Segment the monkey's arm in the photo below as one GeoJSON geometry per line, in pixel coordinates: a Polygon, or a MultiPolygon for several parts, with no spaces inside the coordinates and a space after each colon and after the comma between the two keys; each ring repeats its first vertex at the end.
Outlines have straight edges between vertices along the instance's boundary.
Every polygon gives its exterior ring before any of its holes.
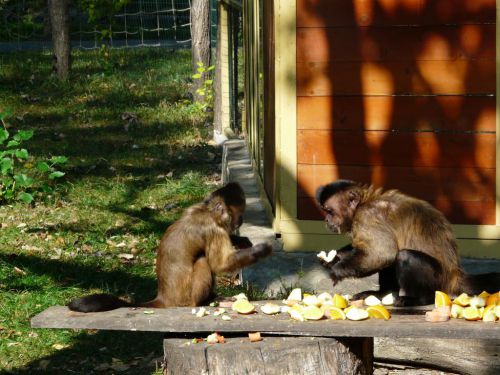
{"type": "Polygon", "coordinates": [[[246,266],[250,265],[271,254],[272,250],[272,245],[265,243],[258,244],[247,248],[237,250],[233,248],[230,237],[226,232],[222,232],[209,244],[207,244],[206,254],[211,268],[214,273],[223,272],[234,271],[246,266]]]}
{"type": "Polygon", "coordinates": [[[252,242],[250,241],[248,237],[244,237],[236,235],[230,235],[231,242],[234,247],[241,249],[248,248],[253,246],[252,242]]]}
{"type": "Polygon", "coordinates": [[[375,226],[368,228],[359,228],[360,230],[354,231],[353,242],[351,246],[346,246],[337,252],[339,260],[330,267],[331,277],[334,284],[345,278],[352,277],[362,277],[370,275],[393,264],[396,258],[398,251],[397,245],[390,231],[383,227],[375,226]]]}

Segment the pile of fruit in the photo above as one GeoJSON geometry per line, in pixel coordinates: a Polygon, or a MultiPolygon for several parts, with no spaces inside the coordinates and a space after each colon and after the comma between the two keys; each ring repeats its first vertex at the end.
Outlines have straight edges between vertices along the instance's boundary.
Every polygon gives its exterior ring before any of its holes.
{"type": "MultiPolygon", "coordinates": [[[[337,294],[322,293],[317,296],[312,294],[302,294],[301,288],[295,288],[290,294],[287,299],[283,301],[283,307],[274,303],[267,303],[260,307],[261,312],[268,315],[272,315],[282,313],[288,313],[291,318],[298,321],[317,320],[328,318],[335,320],[362,320],[370,318],[384,319],[386,320],[390,319],[390,312],[382,305],[391,305],[393,302],[392,295],[388,295],[381,300],[374,296],[369,296],[364,300],[354,301],[350,302],[349,296],[344,296],[337,294]]],[[[241,314],[247,314],[255,312],[256,308],[253,304],[249,302],[245,296],[240,295],[232,305],[232,309],[241,314]]]]}
{"type": "Polygon", "coordinates": [[[491,294],[484,292],[476,296],[470,296],[465,293],[461,294],[452,301],[450,297],[445,293],[440,291],[436,291],[435,298],[435,310],[426,313],[426,320],[431,321],[445,321],[451,318],[473,321],[481,320],[485,322],[494,322],[500,318],[500,291],[496,293],[491,294]]]}

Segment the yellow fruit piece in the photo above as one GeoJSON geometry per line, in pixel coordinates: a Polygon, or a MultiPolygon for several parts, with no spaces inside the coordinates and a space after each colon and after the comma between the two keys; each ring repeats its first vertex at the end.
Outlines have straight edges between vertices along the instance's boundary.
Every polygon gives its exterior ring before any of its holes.
{"type": "Polygon", "coordinates": [[[341,309],[348,307],[348,303],[346,299],[342,296],[338,294],[334,294],[333,299],[333,305],[338,308],[342,308],[341,309]]]}
{"type": "Polygon", "coordinates": [[[470,306],[463,309],[463,317],[467,320],[480,320],[481,318],[479,309],[476,307],[470,306]]]}
{"type": "Polygon", "coordinates": [[[270,315],[279,313],[281,310],[280,306],[277,305],[273,303],[267,303],[264,305],[260,307],[261,311],[265,314],[270,315]]]}
{"type": "Polygon", "coordinates": [[[394,297],[393,297],[392,293],[390,293],[388,294],[382,298],[382,304],[385,305],[393,305],[394,301],[394,297]]]}
{"type": "Polygon", "coordinates": [[[373,306],[380,305],[381,303],[380,299],[373,295],[369,295],[368,297],[364,299],[364,304],[367,306],[373,306]]]}
{"type": "Polygon", "coordinates": [[[498,292],[493,294],[492,294],[487,297],[486,300],[486,305],[491,305],[498,304],[500,301],[500,292],[498,292]]]}
{"type": "Polygon", "coordinates": [[[328,312],[327,314],[329,315],[331,319],[336,320],[345,320],[346,318],[346,313],[341,309],[337,307],[330,307],[328,308],[328,312]]]}
{"type": "Polygon", "coordinates": [[[470,306],[480,308],[486,306],[486,301],[484,298],[477,296],[475,296],[470,299],[470,306]]]}
{"type": "Polygon", "coordinates": [[[291,318],[295,320],[301,321],[303,322],[305,320],[301,312],[297,311],[299,310],[290,309],[289,313],[291,318]]]}
{"type": "Polygon", "coordinates": [[[495,308],[495,315],[498,316],[496,317],[500,319],[500,305],[497,305],[495,308]]]}
{"type": "Polygon", "coordinates": [[[496,305],[488,305],[484,310],[482,316],[483,321],[488,322],[493,322],[497,320],[497,317],[495,313],[496,305]]]}
{"type": "Polygon", "coordinates": [[[323,318],[324,314],[323,310],[316,306],[308,306],[303,309],[303,314],[302,312],[303,317],[307,320],[318,320],[323,318]]]}
{"type": "Polygon", "coordinates": [[[302,301],[302,292],[301,288],[296,288],[292,290],[287,299],[287,301],[298,301],[298,302],[302,301]]]}
{"type": "Polygon", "coordinates": [[[321,305],[321,301],[314,295],[308,295],[304,294],[304,299],[303,297],[302,303],[307,306],[315,306],[319,307],[321,305]]]}
{"type": "Polygon", "coordinates": [[[451,305],[451,301],[449,296],[445,293],[441,291],[436,291],[435,294],[435,307],[449,306],[451,305]]]}
{"type": "Polygon", "coordinates": [[[453,300],[453,304],[455,304],[459,305],[463,307],[468,306],[470,303],[470,298],[467,293],[463,293],[461,294],[453,300]]]}
{"type": "Polygon", "coordinates": [[[249,314],[255,311],[255,306],[245,299],[239,299],[232,304],[232,310],[233,310],[241,314],[249,314]]]}
{"type": "Polygon", "coordinates": [[[484,291],[482,291],[478,296],[483,298],[486,299],[488,299],[486,298],[490,296],[490,294],[488,292],[484,291]]]}
{"type": "Polygon", "coordinates": [[[355,320],[355,321],[367,319],[369,316],[368,312],[365,310],[360,308],[354,307],[348,310],[346,314],[347,319],[351,320],[355,320]]]}
{"type": "Polygon", "coordinates": [[[301,314],[302,314],[305,307],[304,306],[299,304],[297,304],[293,305],[290,309],[289,312],[290,314],[290,311],[295,311],[300,313],[301,314]]]}
{"type": "Polygon", "coordinates": [[[374,306],[368,306],[366,310],[371,318],[389,320],[391,316],[389,311],[384,307],[380,305],[376,305],[374,306]]]}
{"type": "Polygon", "coordinates": [[[463,313],[464,307],[461,307],[463,306],[457,304],[453,304],[451,307],[451,317],[460,319],[463,318],[463,313]]]}

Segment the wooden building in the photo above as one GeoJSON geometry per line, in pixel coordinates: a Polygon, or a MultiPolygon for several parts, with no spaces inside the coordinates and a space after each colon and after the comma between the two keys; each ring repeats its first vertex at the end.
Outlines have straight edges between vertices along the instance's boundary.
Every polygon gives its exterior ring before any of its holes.
{"type": "Polygon", "coordinates": [[[242,0],[221,1],[221,11],[234,5],[242,8],[245,64],[245,118],[247,139],[275,231],[283,238],[286,251],[334,249],[347,241],[326,231],[321,214],[314,202],[315,189],[340,177],[397,189],[428,201],[444,213],[453,224],[462,255],[500,258],[500,156],[496,151],[499,140],[498,104],[496,99],[499,32],[496,27],[497,5],[495,0],[242,0]]]}

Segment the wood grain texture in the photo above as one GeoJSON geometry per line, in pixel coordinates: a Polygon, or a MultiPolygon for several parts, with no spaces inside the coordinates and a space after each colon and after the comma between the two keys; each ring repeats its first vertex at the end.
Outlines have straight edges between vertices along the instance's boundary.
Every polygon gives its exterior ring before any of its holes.
{"type": "MultiPolygon", "coordinates": [[[[495,203],[490,201],[461,201],[443,198],[439,200],[425,199],[431,204],[443,213],[448,220],[453,224],[474,225],[494,225],[496,216],[495,203]]],[[[300,220],[323,220],[323,216],[313,197],[299,197],[297,200],[297,218],[300,220]]]]}
{"type": "Polygon", "coordinates": [[[423,0],[354,0],[350,1],[342,0],[297,0],[297,26],[302,27],[330,27],[358,25],[363,26],[418,25],[448,24],[453,23],[465,24],[472,23],[494,23],[496,18],[495,11],[495,0],[435,0],[431,1],[423,0]]]}
{"type": "Polygon", "coordinates": [[[495,94],[495,60],[489,60],[419,61],[391,61],[382,63],[372,62],[298,62],[296,67],[297,75],[297,96],[360,95],[405,95],[409,94],[428,95],[488,94],[495,94]]]}
{"type": "MultiPolygon", "coordinates": [[[[231,312],[232,320],[226,321],[212,315],[197,319],[191,312],[191,308],[145,309],[120,308],[112,311],[96,313],[79,313],[71,312],[66,306],[54,306],[33,317],[30,324],[34,328],[50,328],[147,331],[188,333],[193,332],[245,332],[278,333],[282,335],[306,336],[341,337],[426,337],[475,339],[473,338],[491,339],[498,338],[500,334],[500,324],[482,324],[460,320],[453,320],[439,324],[426,322],[422,311],[414,314],[399,314],[395,310],[390,321],[384,321],[373,319],[362,321],[346,321],[322,320],[314,322],[300,322],[290,320],[288,314],[279,314],[275,316],[269,316],[259,313],[248,315],[238,315],[231,312]],[[153,310],[154,314],[145,314],[143,310],[153,310]]],[[[266,302],[256,302],[257,306],[266,302]]]]}
{"type": "Polygon", "coordinates": [[[422,199],[433,200],[445,197],[451,200],[476,201],[484,201],[495,202],[495,168],[469,168],[407,167],[376,166],[372,167],[356,166],[317,165],[299,164],[297,169],[298,197],[314,197],[318,187],[339,179],[347,179],[390,189],[398,189],[407,194],[417,196],[422,199]]]}
{"type": "Polygon", "coordinates": [[[340,130],[441,130],[495,132],[496,128],[496,98],[492,96],[487,97],[455,96],[368,96],[361,97],[342,96],[311,96],[297,98],[297,129],[340,130]]]}
{"type": "Polygon", "coordinates": [[[376,361],[383,362],[410,364],[411,366],[434,367],[462,374],[475,375],[492,375],[500,373],[500,362],[498,359],[498,353],[500,353],[500,340],[456,340],[414,339],[409,338],[403,339],[382,338],[376,339],[375,350],[376,361]]]}
{"type": "Polygon", "coordinates": [[[201,374],[225,374],[229,375],[248,374],[304,374],[315,375],[330,374],[347,375],[370,374],[373,363],[373,340],[368,338],[360,338],[348,343],[330,338],[280,337],[274,337],[264,336],[263,341],[250,343],[247,337],[238,337],[228,338],[225,344],[214,344],[200,343],[192,345],[186,345],[188,339],[164,339],[164,346],[165,359],[167,364],[167,371],[168,375],[201,374]],[[369,342],[365,347],[366,353],[359,353],[359,349],[365,342],[369,342]],[[353,342],[358,346],[351,348],[353,342]]]}
{"type": "Polygon", "coordinates": [[[417,133],[395,132],[321,131],[299,130],[297,138],[297,159],[299,164],[324,164],[370,166],[376,165],[405,167],[439,167],[480,168],[496,168],[496,135],[487,133],[482,134],[440,133],[423,132],[417,133]]]}
{"type": "Polygon", "coordinates": [[[353,27],[331,28],[297,28],[297,62],[355,61],[416,61],[425,60],[446,61],[462,59],[486,59],[495,60],[496,46],[495,24],[488,25],[461,25],[423,26],[419,27],[411,26],[401,26],[389,28],[361,28],[353,27]]]}

